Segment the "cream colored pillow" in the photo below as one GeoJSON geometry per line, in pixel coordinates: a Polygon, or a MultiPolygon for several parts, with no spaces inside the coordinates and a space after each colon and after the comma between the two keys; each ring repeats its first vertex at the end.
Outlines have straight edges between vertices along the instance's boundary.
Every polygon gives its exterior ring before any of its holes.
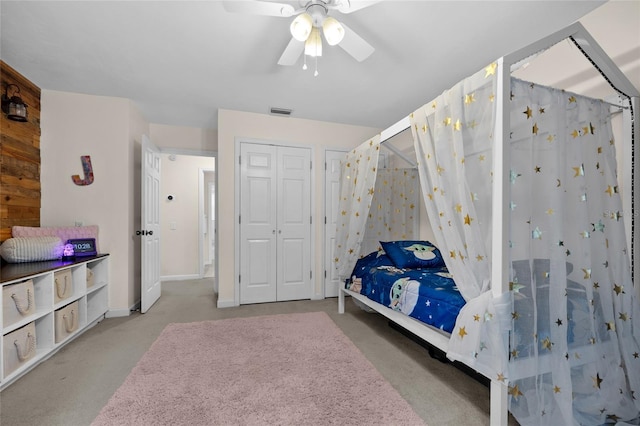
{"type": "Polygon", "coordinates": [[[62,257],[64,245],[59,237],[45,236],[41,237],[21,237],[9,238],[0,245],[0,256],[6,261],[10,263],[18,263],[58,259],[62,257]]]}

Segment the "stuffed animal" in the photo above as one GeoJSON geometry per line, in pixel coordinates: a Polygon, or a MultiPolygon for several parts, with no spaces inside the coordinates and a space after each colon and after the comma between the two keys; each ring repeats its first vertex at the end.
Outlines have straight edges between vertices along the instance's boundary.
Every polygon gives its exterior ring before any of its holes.
{"type": "Polygon", "coordinates": [[[349,288],[348,286],[348,290],[358,293],[360,293],[362,288],[362,279],[357,277],[355,275],[351,277],[351,282],[349,288]]]}

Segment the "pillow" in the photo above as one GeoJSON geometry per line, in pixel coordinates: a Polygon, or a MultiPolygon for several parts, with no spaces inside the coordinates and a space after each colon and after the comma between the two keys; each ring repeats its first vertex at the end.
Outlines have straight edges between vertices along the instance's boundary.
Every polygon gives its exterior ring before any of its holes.
{"type": "Polygon", "coordinates": [[[59,237],[44,236],[42,237],[24,237],[10,238],[4,241],[0,247],[0,256],[10,263],[16,263],[51,260],[58,259],[62,257],[64,245],[59,237]]]}
{"type": "Polygon", "coordinates": [[[386,254],[393,262],[397,268],[437,268],[446,266],[440,252],[434,245],[427,241],[403,240],[402,241],[380,242],[386,254]]]}
{"type": "Polygon", "coordinates": [[[84,226],[37,227],[21,226],[12,226],[12,237],[39,237],[46,236],[59,237],[65,244],[69,239],[86,238],[94,238],[96,241],[96,249],[99,251],[98,237],[99,229],[97,225],[88,225],[84,226]]]}

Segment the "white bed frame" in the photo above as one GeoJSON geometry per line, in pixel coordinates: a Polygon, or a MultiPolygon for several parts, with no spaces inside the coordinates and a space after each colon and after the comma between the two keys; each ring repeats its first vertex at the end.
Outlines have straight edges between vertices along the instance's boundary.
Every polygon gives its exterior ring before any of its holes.
{"type": "MultiPolygon", "coordinates": [[[[639,140],[640,126],[636,119],[640,105],[640,93],[601,48],[580,23],[576,23],[532,44],[497,60],[498,92],[496,96],[498,112],[495,127],[496,144],[500,149],[494,149],[494,161],[498,166],[494,169],[493,194],[492,241],[500,241],[504,243],[492,245],[492,273],[491,282],[501,284],[491,287],[495,297],[509,291],[508,263],[509,219],[508,203],[502,203],[509,194],[508,182],[510,159],[508,145],[503,141],[508,141],[510,130],[510,109],[503,107],[509,103],[511,71],[517,68],[522,62],[564,40],[570,38],[609,82],[621,92],[630,97],[629,103],[624,111],[624,129],[623,146],[628,147],[632,150],[625,158],[621,177],[625,181],[623,199],[631,200],[626,217],[632,218],[630,226],[627,230],[627,240],[631,248],[631,263],[634,283],[640,282],[640,253],[637,249],[640,238],[634,231],[635,201],[640,195],[640,182],[635,181],[632,159],[640,157],[640,144],[632,143],[639,140]],[[637,115],[632,117],[632,110],[637,115]]],[[[338,312],[345,313],[345,296],[349,295],[439,349],[446,353],[449,342],[449,334],[409,317],[399,313],[364,296],[340,287],[338,301],[338,312]]],[[[508,425],[508,405],[507,384],[490,377],[490,425],[508,425]]],[[[408,115],[381,133],[381,144],[410,127],[410,121],[408,115]]]]}

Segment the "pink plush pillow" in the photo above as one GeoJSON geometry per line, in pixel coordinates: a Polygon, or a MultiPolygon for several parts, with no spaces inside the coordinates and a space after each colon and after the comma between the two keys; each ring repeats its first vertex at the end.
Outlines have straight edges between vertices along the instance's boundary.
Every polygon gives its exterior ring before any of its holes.
{"type": "Polygon", "coordinates": [[[68,239],[85,238],[94,238],[96,241],[96,250],[100,253],[98,242],[99,227],[96,225],[87,225],[89,226],[47,227],[39,227],[17,226],[12,226],[12,237],[26,237],[49,236],[59,237],[64,244],[68,239]]]}

